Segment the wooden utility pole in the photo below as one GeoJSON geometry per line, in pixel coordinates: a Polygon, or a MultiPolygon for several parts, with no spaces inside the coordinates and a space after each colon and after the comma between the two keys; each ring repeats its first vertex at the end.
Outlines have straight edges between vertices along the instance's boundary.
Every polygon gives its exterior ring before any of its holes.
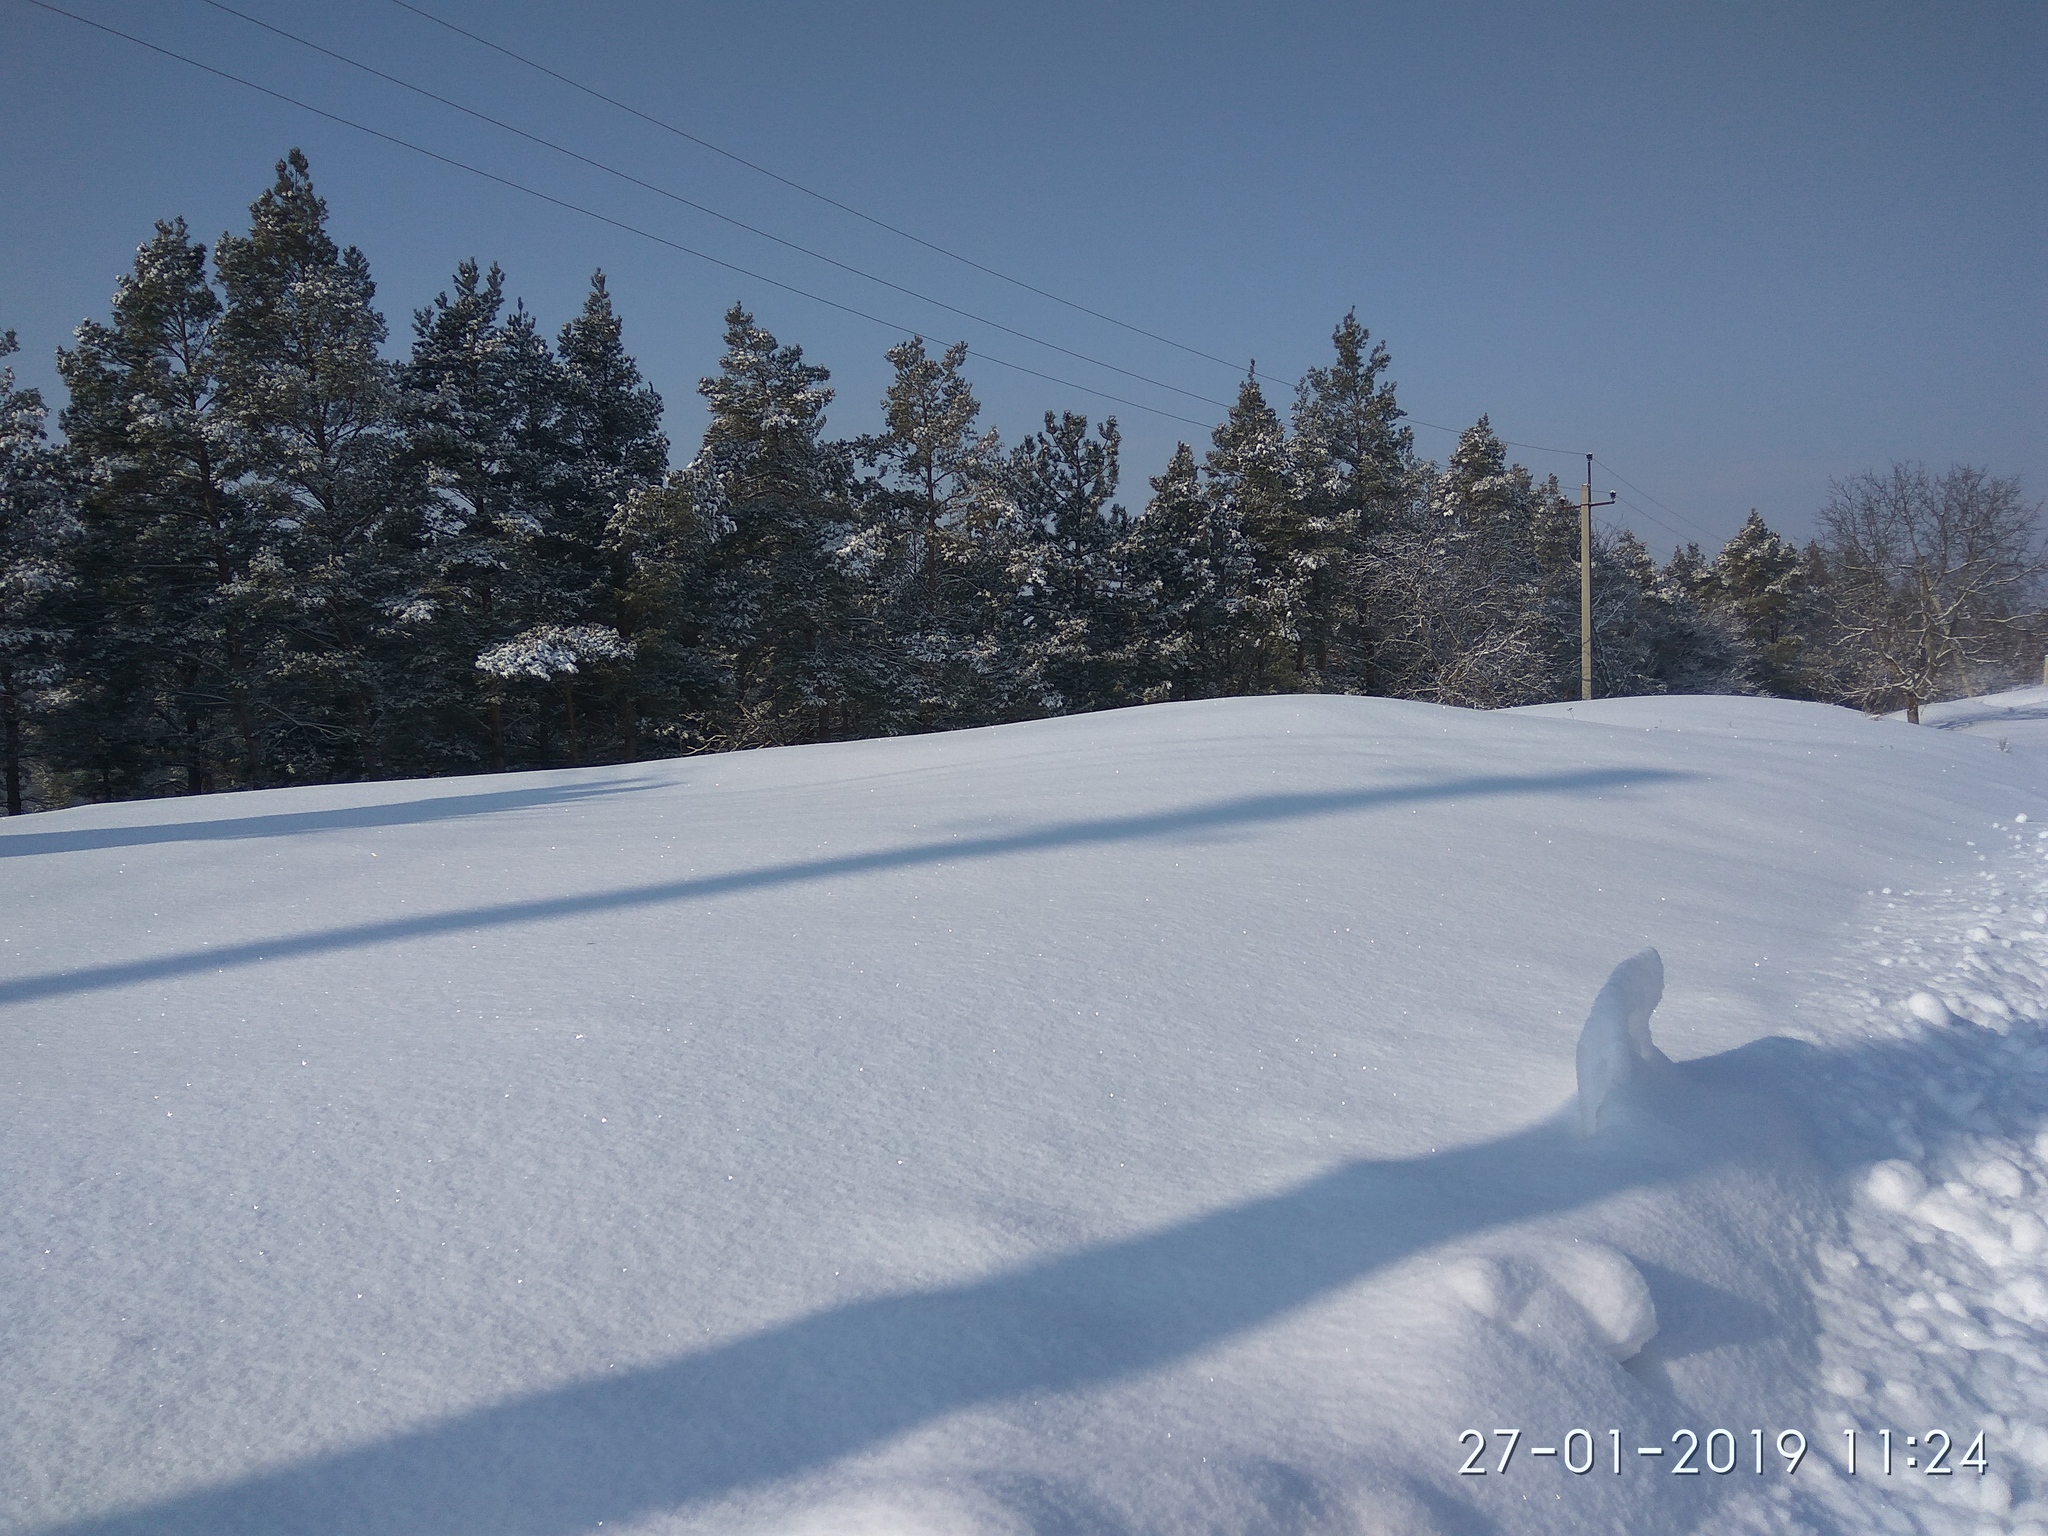
{"type": "Polygon", "coordinates": [[[1581,518],[1581,669],[1582,699],[1589,701],[1593,698],[1593,631],[1592,608],[1592,512],[1595,507],[1614,504],[1615,494],[1597,503],[1593,498],[1593,455],[1588,452],[1586,478],[1582,489],[1581,518]]]}

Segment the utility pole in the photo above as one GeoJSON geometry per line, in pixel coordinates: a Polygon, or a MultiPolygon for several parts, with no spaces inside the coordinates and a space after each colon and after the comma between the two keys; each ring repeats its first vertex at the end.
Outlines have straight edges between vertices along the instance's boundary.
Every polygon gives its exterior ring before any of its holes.
{"type": "Polygon", "coordinates": [[[1581,669],[1582,699],[1588,701],[1593,699],[1593,632],[1592,609],[1592,512],[1595,507],[1614,504],[1616,497],[1613,493],[1603,501],[1596,502],[1593,497],[1593,455],[1588,452],[1586,478],[1582,489],[1581,518],[1581,669]]]}

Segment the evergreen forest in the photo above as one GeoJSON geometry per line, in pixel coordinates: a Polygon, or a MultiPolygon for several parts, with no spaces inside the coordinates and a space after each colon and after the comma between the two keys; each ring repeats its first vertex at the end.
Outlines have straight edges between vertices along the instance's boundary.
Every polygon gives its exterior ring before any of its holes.
{"type": "MultiPolygon", "coordinates": [[[[1206,446],[1183,445],[1136,496],[1123,487],[1118,423],[1060,410],[1014,444],[981,426],[964,346],[896,345],[879,434],[828,436],[828,373],[733,307],[701,441],[680,468],[600,273],[577,314],[550,336],[490,268],[464,262],[393,347],[364,254],[336,242],[304,157],[294,150],[252,208],[249,229],[204,248],[178,219],[157,224],[110,303],[58,356],[62,409],[0,373],[0,707],[9,813],[101,800],[358,779],[475,773],[964,727],[1150,702],[1283,692],[1343,692],[1488,708],[1579,697],[1580,509],[1558,484],[1517,465],[1483,416],[1441,464],[1418,457],[1381,347],[1351,314],[1286,401],[1249,375],[1206,446]]],[[[1713,559],[1690,545],[1660,564],[1633,534],[1598,530],[1591,545],[1596,694],[1752,692],[1889,710],[2038,677],[2044,638],[2040,507],[1986,471],[1901,464],[1841,482],[1804,549],[1751,518],[1713,559]]]]}

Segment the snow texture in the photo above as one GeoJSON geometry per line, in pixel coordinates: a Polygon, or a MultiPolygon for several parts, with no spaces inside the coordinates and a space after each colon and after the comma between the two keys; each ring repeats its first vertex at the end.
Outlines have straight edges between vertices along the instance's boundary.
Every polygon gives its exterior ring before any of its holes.
{"type": "Polygon", "coordinates": [[[1482,713],[1374,699],[1267,698],[1160,706],[950,734],[491,778],[335,786],[79,808],[0,825],[0,1530],[37,1536],[560,1536],[588,1532],[1166,1536],[1170,1533],[2036,1533],[2048,1526],[2048,754],[2027,740],[1754,698],[1655,698],[1482,713]],[[1987,1443],[1984,1471],[1880,1473],[1878,1436],[1934,1431],[1987,1443]],[[1721,1429],[1738,1466],[1675,1476],[1676,1437],[1721,1429]],[[1796,1429],[1809,1450],[1788,1476],[1774,1437],[1796,1429]]]}

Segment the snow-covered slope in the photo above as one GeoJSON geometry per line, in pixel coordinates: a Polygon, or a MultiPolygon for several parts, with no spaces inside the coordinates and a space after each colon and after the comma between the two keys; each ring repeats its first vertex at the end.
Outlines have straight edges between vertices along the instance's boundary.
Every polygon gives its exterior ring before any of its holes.
{"type": "Polygon", "coordinates": [[[1940,729],[1971,733],[2003,742],[2008,751],[2016,743],[2034,747],[2048,747],[2048,684],[1960,699],[1925,706],[1922,711],[1923,722],[1940,729]]]}
{"type": "Polygon", "coordinates": [[[1284,698],[1167,706],[958,734],[501,778],[334,787],[81,809],[0,826],[0,1529],[39,1533],[1102,1532],[2005,1531],[2048,1516],[2048,1261],[2040,1227],[2048,1088],[2048,751],[1804,705],[1745,699],[1632,700],[1482,715],[1371,699],[1284,698]],[[1581,1026],[1613,967],[1653,945],[1665,978],[1644,1052],[1626,1027],[1650,973],[1617,979],[1612,1092],[1586,1138],[1575,1105],[1581,1026]],[[1904,1466],[1929,1431],[1987,1438],[1988,1471],[1933,1478],[1904,1466]],[[1798,1430],[1809,1450],[1789,1474],[1778,1437],[1798,1430]]]}

